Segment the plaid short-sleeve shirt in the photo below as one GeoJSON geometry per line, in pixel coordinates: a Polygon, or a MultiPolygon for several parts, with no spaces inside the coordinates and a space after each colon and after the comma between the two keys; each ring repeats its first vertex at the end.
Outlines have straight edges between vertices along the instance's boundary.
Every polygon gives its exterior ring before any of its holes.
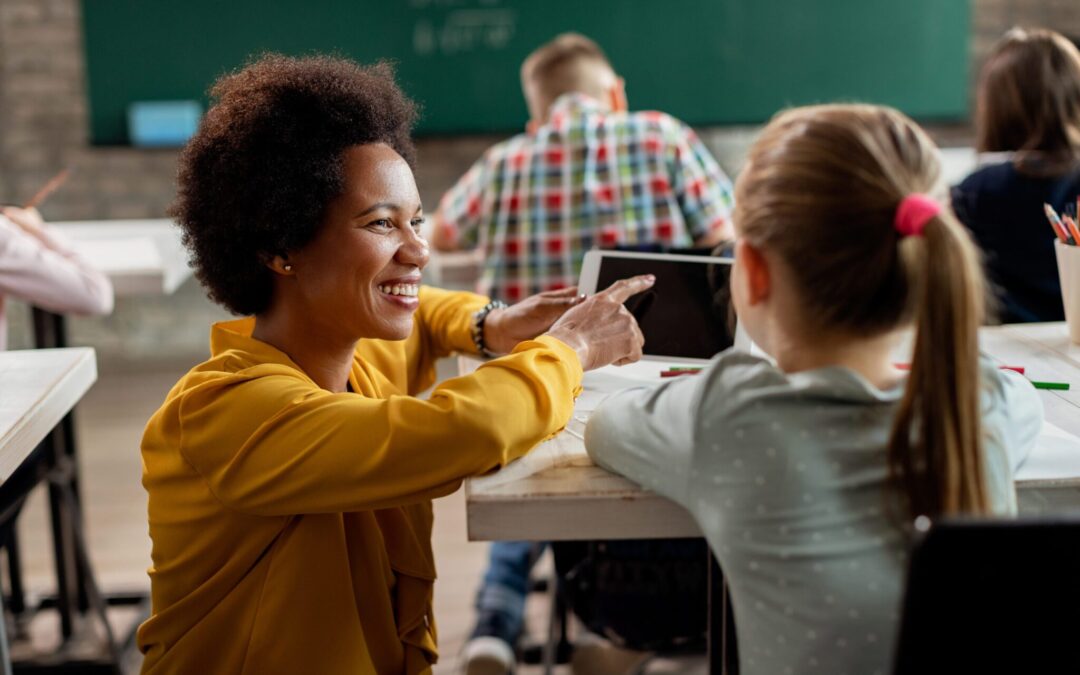
{"type": "Polygon", "coordinates": [[[717,229],[731,236],[732,184],[700,140],[688,126],[666,114],[653,111],[611,113],[594,100],[581,94],[566,94],[553,104],[547,123],[532,133],[519,135],[490,148],[441,200],[437,220],[464,249],[483,248],[486,267],[478,291],[511,303],[540,291],[553,290],[576,284],[585,251],[595,248],[657,244],[667,247],[685,247],[717,229]]]}

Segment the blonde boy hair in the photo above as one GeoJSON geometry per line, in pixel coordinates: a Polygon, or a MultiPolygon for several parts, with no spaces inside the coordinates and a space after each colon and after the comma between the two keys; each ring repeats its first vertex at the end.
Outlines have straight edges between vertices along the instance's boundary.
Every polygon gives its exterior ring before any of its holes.
{"type": "Polygon", "coordinates": [[[615,72],[603,51],[595,42],[578,33],[562,33],[530,54],[523,63],[521,70],[522,87],[532,118],[538,121],[546,121],[549,108],[560,95],[573,92],[582,93],[607,105],[611,87],[619,81],[615,72]]]}

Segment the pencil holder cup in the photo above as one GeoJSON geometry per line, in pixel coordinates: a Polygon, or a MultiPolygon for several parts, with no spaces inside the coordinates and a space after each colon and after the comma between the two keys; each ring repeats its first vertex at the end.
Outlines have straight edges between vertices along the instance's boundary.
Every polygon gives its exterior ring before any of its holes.
{"type": "Polygon", "coordinates": [[[1062,291],[1062,297],[1069,334],[1071,343],[1080,344],[1080,246],[1066,244],[1058,240],[1055,244],[1057,262],[1062,291]]]}

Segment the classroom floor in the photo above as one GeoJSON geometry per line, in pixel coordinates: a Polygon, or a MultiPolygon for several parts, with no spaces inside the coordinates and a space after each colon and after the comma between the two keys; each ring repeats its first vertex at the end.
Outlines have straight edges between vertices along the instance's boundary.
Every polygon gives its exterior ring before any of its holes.
{"type": "MultiPolygon", "coordinates": [[[[186,368],[182,366],[129,369],[102,366],[98,381],[76,409],[83,498],[91,555],[99,584],[106,591],[147,590],[150,543],[147,532],[145,494],[140,483],[141,471],[139,444],[145,422],[186,368]]],[[[434,591],[442,659],[434,670],[435,675],[455,674],[455,658],[471,628],[473,595],[486,559],[486,544],[466,541],[464,494],[460,491],[435,503],[436,521],[434,545],[439,574],[434,591]]],[[[47,504],[43,488],[36,489],[18,522],[26,585],[31,594],[49,592],[55,587],[47,504]]],[[[36,618],[30,628],[31,644],[13,644],[15,656],[31,648],[39,653],[54,651],[58,642],[58,621],[48,612],[36,618]]],[[[547,627],[546,598],[535,593],[528,610],[530,624],[537,633],[547,627]]],[[[650,673],[696,671],[701,664],[657,662],[648,669],[650,673]]],[[[130,615],[118,614],[113,628],[121,632],[134,623],[130,615]]],[[[137,673],[140,659],[138,653],[129,654],[124,671],[137,673]]],[[[539,675],[541,667],[521,667],[518,675],[539,675]]],[[[555,673],[569,675],[571,668],[561,667],[555,673]]]]}

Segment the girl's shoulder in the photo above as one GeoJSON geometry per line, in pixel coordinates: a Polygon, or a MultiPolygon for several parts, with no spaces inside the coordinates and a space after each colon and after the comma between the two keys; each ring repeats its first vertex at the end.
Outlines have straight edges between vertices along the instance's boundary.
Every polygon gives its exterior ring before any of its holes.
{"type": "Polygon", "coordinates": [[[792,373],[785,373],[766,357],[739,351],[730,350],[715,357],[707,371],[706,397],[712,395],[722,395],[729,398],[738,398],[806,401],[818,405],[829,400],[851,403],[873,404],[894,402],[902,395],[902,389],[879,390],[855,372],[845,367],[833,366],[792,373]]]}
{"type": "Polygon", "coordinates": [[[769,358],[741,350],[729,349],[715,356],[702,374],[706,380],[703,384],[703,397],[707,399],[711,397],[720,396],[729,399],[742,393],[785,386],[788,382],[788,377],[769,358]]]}

